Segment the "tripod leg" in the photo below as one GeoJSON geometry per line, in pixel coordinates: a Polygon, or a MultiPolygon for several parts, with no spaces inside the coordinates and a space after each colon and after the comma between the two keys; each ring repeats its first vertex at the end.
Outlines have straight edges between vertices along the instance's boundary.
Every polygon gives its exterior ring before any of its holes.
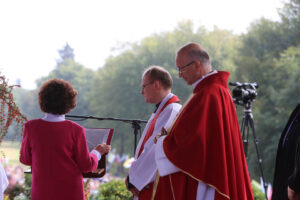
{"type": "Polygon", "coordinates": [[[249,121],[245,118],[248,116],[244,115],[243,114],[243,118],[241,126],[242,139],[243,143],[244,150],[246,158],[247,160],[248,156],[248,151],[247,153],[248,147],[248,122],[246,121],[249,121]]]}
{"type": "Polygon", "coordinates": [[[267,196],[267,183],[266,185],[263,171],[262,163],[262,159],[260,155],[261,155],[258,147],[258,139],[257,139],[255,130],[254,125],[254,121],[252,115],[253,114],[249,114],[249,121],[250,127],[252,131],[253,135],[253,139],[255,146],[257,157],[258,162],[261,174],[261,176],[263,183],[263,187],[264,185],[266,199],[268,199],[267,196]]]}

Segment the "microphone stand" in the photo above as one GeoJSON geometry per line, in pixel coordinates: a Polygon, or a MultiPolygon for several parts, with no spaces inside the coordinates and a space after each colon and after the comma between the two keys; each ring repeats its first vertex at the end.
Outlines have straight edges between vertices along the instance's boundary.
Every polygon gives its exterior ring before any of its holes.
{"type": "Polygon", "coordinates": [[[127,123],[131,123],[134,130],[134,155],[135,153],[135,152],[137,144],[137,138],[138,132],[141,128],[140,123],[146,123],[148,122],[144,120],[134,119],[123,119],[119,118],[103,117],[85,116],[73,115],[66,115],[66,118],[70,118],[68,119],[75,118],[84,120],[89,119],[104,120],[119,121],[127,123]]]}

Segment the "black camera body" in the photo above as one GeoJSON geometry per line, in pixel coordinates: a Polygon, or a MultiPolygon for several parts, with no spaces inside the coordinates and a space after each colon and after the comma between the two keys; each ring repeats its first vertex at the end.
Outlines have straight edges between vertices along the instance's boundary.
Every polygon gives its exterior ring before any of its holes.
{"type": "Polygon", "coordinates": [[[258,84],[257,82],[251,83],[250,83],[230,82],[229,85],[232,86],[236,86],[232,91],[233,99],[234,103],[238,104],[239,105],[243,105],[251,103],[256,98],[257,94],[257,93],[256,89],[258,88],[258,84]]]}

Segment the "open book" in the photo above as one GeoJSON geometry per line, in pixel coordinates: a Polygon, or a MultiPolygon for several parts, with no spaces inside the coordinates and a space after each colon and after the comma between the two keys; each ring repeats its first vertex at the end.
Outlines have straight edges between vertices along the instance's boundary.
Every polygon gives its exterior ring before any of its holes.
{"type": "MultiPolygon", "coordinates": [[[[111,141],[113,133],[113,129],[107,128],[85,128],[86,134],[86,139],[89,151],[92,151],[98,144],[105,143],[109,145],[111,141]]],[[[102,155],[101,159],[99,160],[97,170],[92,172],[84,173],[83,172],[83,177],[86,178],[99,178],[105,175],[106,171],[106,155],[102,155]]]]}
{"type": "Polygon", "coordinates": [[[86,134],[86,139],[89,151],[91,152],[98,144],[105,143],[109,145],[111,141],[113,133],[113,129],[107,128],[85,128],[86,134]]]}

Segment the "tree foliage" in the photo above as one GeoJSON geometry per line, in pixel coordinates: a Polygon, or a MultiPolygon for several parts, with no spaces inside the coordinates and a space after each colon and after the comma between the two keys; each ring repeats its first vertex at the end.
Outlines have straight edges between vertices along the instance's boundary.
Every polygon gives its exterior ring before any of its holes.
{"type": "Polygon", "coordinates": [[[64,64],[62,63],[66,64],[66,61],[70,60],[74,60],[75,56],[74,54],[74,50],[67,42],[63,49],[59,50],[58,50],[60,57],[61,58],[57,60],[57,64],[64,64]]]}
{"type": "Polygon", "coordinates": [[[83,66],[75,61],[74,57],[73,50],[67,43],[66,46],[61,50],[59,52],[61,58],[58,60],[56,68],[48,74],[48,76],[40,78],[37,82],[38,88],[47,80],[54,78],[58,78],[63,79],[70,82],[77,91],[78,92],[77,101],[77,105],[75,109],[70,114],[82,115],[86,115],[90,113],[88,109],[89,100],[88,95],[91,90],[93,86],[96,75],[94,71],[83,66]]]}
{"type": "MultiPolygon", "coordinates": [[[[216,28],[210,32],[201,27],[194,29],[193,24],[189,21],[185,21],[180,23],[174,32],[166,32],[159,34],[155,34],[145,38],[139,43],[130,44],[120,55],[114,57],[110,57],[106,62],[105,66],[98,71],[98,78],[90,95],[90,105],[89,110],[91,110],[93,115],[126,118],[148,119],[154,109],[154,105],[150,105],[145,103],[142,95],[140,95],[140,87],[141,77],[144,70],[151,65],[159,65],[167,69],[171,74],[173,78],[173,92],[176,93],[183,102],[187,99],[191,92],[192,88],[183,81],[179,79],[177,70],[175,66],[175,53],[178,48],[188,42],[195,41],[206,44],[209,50],[215,57],[212,56],[212,61],[219,64],[225,62],[229,66],[219,67],[219,69],[229,70],[235,68],[234,64],[231,60],[237,53],[235,46],[239,44],[237,37],[227,31],[216,28]]],[[[102,126],[103,124],[115,128],[116,132],[114,136],[113,144],[121,153],[128,152],[133,153],[133,135],[130,126],[112,123],[93,122],[92,126],[102,126]]]]}
{"type": "MultiPolygon", "coordinates": [[[[273,22],[262,18],[251,25],[247,34],[241,36],[242,41],[242,45],[239,51],[239,55],[235,62],[237,64],[236,75],[238,81],[245,82],[258,82],[259,84],[257,100],[253,103],[253,109],[254,119],[257,135],[260,142],[259,147],[262,153],[263,162],[265,174],[268,181],[272,181],[275,164],[275,159],[278,141],[282,131],[290,113],[298,101],[297,92],[299,93],[299,44],[299,36],[297,39],[300,30],[296,29],[299,18],[299,1],[291,0],[288,4],[287,2],[281,12],[282,22],[273,22]],[[290,10],[291,7],[298,8],[298,14],[290,10]],[[286,25],[288,20],[291,25],[286,25]],[[294,13],[291,16],[290,11],[294,13]]],[[[250,147],[250,152],[248,163],[251,176],[258,179],[260,172],[258,166],[257,157],[253,146],[250,147]]]]}
{"type": "MultiPolygon", "coordinates": [[[[146,68],[151,65],[159,65],[167,69],[173,77],[173,91],[184,102],[193,89],[186,85],[184,81],[179,79],[175,64],[175,58],[176,50],[181,46],[189,42],[196,42],[201,44],[208,52],[211,58],[213,68],[231,72],[230,81],[249,82],[259,82],[258,95],[253,104],[253,113],[259,148],[262,154],[264,171],[268,182],[272,182],[277,146],[280,135],[291,111],[299,100],[299,79],[300,75],[299,60],[300,51],[299,42],[300,0],[289,0],[280,11],[281,21],[275,22],[262,18],[253,22],[246,33],[241,35],[236,35],[226,30],[222,30],[217,27],[210,31],[201,26],[196,28],[191,21],[181,21],[174,30],[151,35],[136,43],[125,44],[117,49],[119,53],[109,57],[104,66],[96,71],[91,70],[78,63],[74,59],[74,50],[67,44],[65,48],[59,51],[61,59],[57,61],[57,66],[49,75],[38,80],[38,85],[50,78],[62,78],[71,82],[79,92],[77,108],[72,113],[82,115],[92,115],[98,117],[110,117],[132,119],[148,119],[154,109],[154,105],[146,104],[140,92],[141,75],[146,68]]],[[[85,125],[91,127],[108,127],[116,129],[112,142],[112,146],[117,149],[120,154],[133,154],[134,144],[134,137],[131,125],[117,121],[88,121],[85,125]]],[[[256,152],[250,135],[248,167],[252,178],[259,180],[260,172],[258,168],[256,152]]],[[[23,109],[26,113],[35,112],[34,101],[38,92],[30,92],[26,96],[26,91],[18,90],[19,96],[27,101],[20,101],[23,109]]],[[[243,107],[237,106],[238,118],[242,119],[243,107]]]]}

